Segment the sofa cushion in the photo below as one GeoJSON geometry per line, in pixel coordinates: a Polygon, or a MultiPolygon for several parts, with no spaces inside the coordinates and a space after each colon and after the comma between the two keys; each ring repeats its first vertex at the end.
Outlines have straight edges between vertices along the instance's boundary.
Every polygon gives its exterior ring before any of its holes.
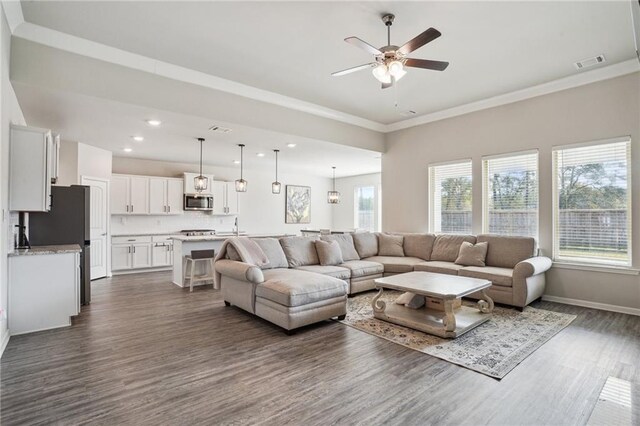
{"type": "Polygon", "coordinates": [[[466,266],[471,266],[484,267],[488,244],[487,242],[481,242],[474,244],[465,241],[461,245],[458,256],[455,261],[456,264],[466,266]]]}
{"type": "Polygon", "coordinates": [[[347,293],[347,283],[339,279],[327,276],[300,270],[292,269],[277,268],[264,271],[265,282],[256,286],[256,296],[267,299],[285,306],[299,306],[346,295],[347,293]]]}
{"type": "Polygon", "coordinates": [[[535,239],[531,237],[501,236],[497,235],[482,234],[477,237],[477,242],[488,242],[488,248],[486,260],[486,265],[505,268],[513,268],[519,262],[534,256],[535,252],[535,239]]]}
{"type": "Polygon", "coordinates": [[[405,256],[403,245],[404,237],[401,235],[384,234],[382,233],[378,235],[378,243],[379,245],[378,250],[378,255],[383,256],[395,256],[400,257],[405,256]]]}
{"type": "Polygon", "coordinates": [[[333,234],[331,235],[324,235],[320,237],[324,241],[335,241],[339,244],[342,255],[343,261],[357,260],[361,259],[355,247],[353,238],[351,234],[333,234]]]}
{"type": "Polygon", "coordinates": [[[404,255],[408,256],[420,258],[424,260],[430,260],[431,254],[436,237],[434,234],[408,233],[409,234],[403,234],[404,239],[403,244],[404,255]]]}
{"type": "Polygon", "coordinates": [[[262,267],[262,269],[281,268],[287,268],[288,264],[287,259],[280,243],[277,238],[257,238],[253,239],[263,251],[269,261],[267,265],[262,267]]]}
{"type": "Polygon", "coordinates": [[[452,275],[458,275],[458,271],[464,267],[462,265],[458,265],[452,262],[442,261],[429,261],[419,263],[414,266],[414,271],[420,271],[438,273],[452,275]]]}
{"type": "Polygon", "coordinates": [[[342,252],[339,245],[337,241],[328,241],[316,240],[315,245],[319,260],[320,264],[324,266],[331,265],[337,265],[343,263],[343,259],[342,252]]]}
{"type": "Polygon", "coordinates": [[[418,258],[412,257],[381,256],[374,256],[362,260],[372,262],[381,263],[384,267],[384,272],[401,273],[410,272],[414,270],[413,267],[416,264],[423,262],[423,260],[418,258]]]}
{"type": "Polygon", "coordinates": [[[343,263],[339,266],[347,268],[351,270],[351,278],[357,278],[370,275],[375,275],[380,274],[384,272],[384,266],[380,263],[362,260],[352,260],[343,263]]]}
{"type": "Polygon", "coordinates": [[[352,235],[356,249],[361,259],[367,257],[376,256],[378,253],[378,238],[375,233],[365,232],[357,232],[352,235]]]}
{"type": "Polygon", "coordinates": [[[301,266],[294,269],[299,270],[312,272],[344,280],[349,280],[351,276],[351,272],[350,269],[344,267],[332,265],[309,265],[305,266],[301,266]]]}
{"type": "Polygon", "coordinates": [[[455,261],[458,256],[461,244],[465,241],[475,244],[476,240],[476,237],[471,235],[458,235],[442,234],[437,236],[433,248],[431,255],[430,260],[439,261],[455,262],[455,261]]]}
{"type": "Polygon", "coordinates": [[[470,267],[463,267],[458,273],[458,275],[489,280],[495,285],[507,287],[512,287],[512,280],[513,270],[512,268],[490,267],[491,266],[483,267],[468,266],[470,267]]]}
{"type": "Polygon", "coordinates": [[[284,237],[279,240],[287,259],[289,267],[293,267],[309,265],[315,265],[319,264],[319,261],[314,242],[318,238],[314,237],[284,237]]]}

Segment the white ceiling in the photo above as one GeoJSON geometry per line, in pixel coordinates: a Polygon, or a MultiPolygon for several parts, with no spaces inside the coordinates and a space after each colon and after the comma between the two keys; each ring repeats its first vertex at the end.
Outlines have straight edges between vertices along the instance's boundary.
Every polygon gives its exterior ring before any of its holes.
{"type": "Polygon", "coordinates": [[[112,151],[117,156],[186,163],[197,163],[199,154],[199,146],[195,138],[204,136],[204,164],[228,167],[240,167],[232,162],[241,156],[237,143],[245,143],[245,164],[247,168],[258,170],[274,170],[274,149],[280,149],[279,163],[281,172],[308,174],[329,177],[333,174],[330,166],[336,166],[336,177],[380,172],[381,164],[380,153],[363,149],[275,132],[211,120],[191,115],[181,114],[68,92],[50,90],[14,82],[13,85],[27,121],[32,126],[50,128],[62,135],[63,139],[81,142],[112,151]],[[223,125],[232,129],[231,133],[215,133],[208,130],[212,124],[223,125]],[[145,120],[150,118],[159,119],[163,122],[160,127],[154,128],[146,125],[145,120]],[[139,136],[146,138],[141,142],[135,142],[131,136],[139,136]],[[296,148],[287,148],[288,143],[296,143],[296,148]],[[131,148],[133,152],[125,153],[123,148],[131,148]],[[258,152],[265,153],[264,157],[257,157],[258,152]]]}
{"type": "Polygon", "coordinates": [[[603,53],[612,65],[635,57],[629,1],[581,2],[165,2],[156,1],[136,2],[44,2],[22,1],[25,21],[135,53],[296,98],[386,124],[406,119],[398,112],[410,109],[426,114],[576,74],[573,62],[603,53]],[[400,45],[431,25],[441,31],[443,36],[413,53],[413,57],[450,61],[451,65],[444,73],[412,69],[394,89],[382,91],[373,77],[366,71],[338,78],[331,77],[330,72],[368,62],[372,57],[342,40],[354,34],[376,46],[386,44],[385,29],[379,18],[383,12],[396,13],[396,21],[392,30],[392,43],[400,45]]]}

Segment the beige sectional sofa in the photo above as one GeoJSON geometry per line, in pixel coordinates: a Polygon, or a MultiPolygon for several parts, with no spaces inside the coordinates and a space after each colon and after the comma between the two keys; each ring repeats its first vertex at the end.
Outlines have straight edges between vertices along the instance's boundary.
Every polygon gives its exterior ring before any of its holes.
{"type": "Polygon", "coordinates": [[[322,236],[322,240],[337,241],[342,255],[342,263],[322,266],[315,245],[316,237],[295,237],[254,239],[264,252],[270,263],[261,269],[228,255],[214,264],[221,277],[222,294],[227,305],[232,304],[289,330],[334,317],[343,317],[346,313],[346,297],[350,295],[375,288],[374,279],[384,276],[415,271],[423,271],[487,279],[494,284],[486,291],[495,302],[522,308],[542,296],[545,286],[545,271],[551,267],[551,259],[535,255],[536,247],[534,238],[490,235],[460,235],[355,233],[351,234],[322,236]],[[486,266],[463,266],[455,263],[461,245],[465,241],[473,244],[487,242],[486,266]]]}

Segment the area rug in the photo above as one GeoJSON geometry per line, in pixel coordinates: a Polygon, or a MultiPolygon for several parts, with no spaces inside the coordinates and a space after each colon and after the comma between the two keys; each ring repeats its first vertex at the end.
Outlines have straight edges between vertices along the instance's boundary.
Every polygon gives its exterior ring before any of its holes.
{"type": "MultiPolygon", "coordinates": [[[[490,320],[455,339],[445,339],[374,318],[371,301],[377,292],[368,292],[348,299],[347,314],[346,318],[340,322],[357,329],[407,347],[467,368],[500,380],[515,367],[552,337],[566,327],[575,319],[575,315],[564,314],[528,307],[522,313],[515,309],[496,307],[490,320]]],[[[391,303],[402,293],[395,291],[385,291],[380,300],[391,303]]],[[[473,302],[465,300],[464,304],[472,306],[473,302]]]]}

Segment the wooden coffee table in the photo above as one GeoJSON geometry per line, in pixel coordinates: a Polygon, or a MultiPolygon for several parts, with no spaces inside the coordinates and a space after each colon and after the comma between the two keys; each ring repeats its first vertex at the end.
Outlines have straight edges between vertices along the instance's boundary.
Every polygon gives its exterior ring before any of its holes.
{"type": "Polygon", "coordinates": [[[380,278],[375,280],[376,287],[380,291],[372,300],[374,317],[386,321],[446,338],[455,338],[474,328],[490,319],[494,306],[493,300],[484,291],[492,284],[488,280],[417,271],[380,278]],[[385,289],[392,289],[441,300],[445,309],[439,310],[425,307],[417,309],[413,309],[394,303],[387,304],[379,299],[385,289]],[[477,291],[481,291],[483,299],[478,301],[476,307],[470,307],[464,306],[454,309],[454,301],[477,291]]]}

